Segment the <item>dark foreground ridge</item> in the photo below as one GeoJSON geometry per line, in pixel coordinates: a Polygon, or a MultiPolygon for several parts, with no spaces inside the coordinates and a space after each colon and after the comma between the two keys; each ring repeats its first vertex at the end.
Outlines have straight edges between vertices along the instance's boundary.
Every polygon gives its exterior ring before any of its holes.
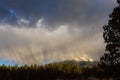
{"type": "Polygon", "coordinates": [[[113,72],[108,70],[107,72],[99,66],[100,65],[95,62],[82,62],[68,61],[64,61],[66,62],[55,63],[47,64],[43,66],[38,65],[34,64],[36,65],[27,66],[29,65],[20,66],[14,65],[16,66],[6,66],[4,65],[0,66],[0,80],[88,80],[88,78],[91,78],[91,80],[95,80],[93,78],[101,79],[106,78],[105,80],[108,80],[106,79],[112,77],[117,78],[119,78],[120,76],[120,70],[115,71],[117,70],[115,69],[119,69],[120,65],[120,64],[116,66],[113,66],[116,68],[113,68],[113,72]],[[92,66],[93,65],[88,65],[89,64],[94,64],[96,63],[96,65],[92,66]],[[87,65],[80,65],[82,64],[83,64],[83,63],[87,65]]]}

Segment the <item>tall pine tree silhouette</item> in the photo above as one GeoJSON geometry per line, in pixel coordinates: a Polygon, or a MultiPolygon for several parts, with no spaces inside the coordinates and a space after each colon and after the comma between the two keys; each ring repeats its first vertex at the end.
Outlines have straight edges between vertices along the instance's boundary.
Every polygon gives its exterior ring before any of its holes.
{"type": "Polygon", "coordinates": [[[120,0],[117,0],[117,2],[119,5],[116,7],[114,9],[112,13],[112,14],[109,15],[110,21],[109,19],[108,24],[103,27],[104,31],[103,35],[106,45],[106,49],[104,54],[100,59],[100,63],[103,64],[107,65],[108,66],[114,65],[120,63],[120,4],[120,0]]]}

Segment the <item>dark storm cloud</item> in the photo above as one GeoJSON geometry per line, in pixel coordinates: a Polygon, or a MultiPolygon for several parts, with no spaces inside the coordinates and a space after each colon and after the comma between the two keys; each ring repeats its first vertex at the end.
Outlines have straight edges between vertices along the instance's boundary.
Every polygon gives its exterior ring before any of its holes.
{"type": "Polygon", "coordinates": [[[53,27],[58,26],[62,24],[75,24],[84,26],[91,25],[95,22],[97,22],[101,19],[105,17],[105,13],[107,14],[106,10],[110,7],[109,10],[112,6],[113,8],[112,0],[0,0],[0,19],[1,23],[6,23],[14,25],[26,25],[31,26],[33,27],[40,18],[44,18],[44,21],[45,25],[48,25],[53,27]],[[22,18],[23,18],[28,21],[27,24],[24,22],[18,23],[18,21],[22,18]]]}

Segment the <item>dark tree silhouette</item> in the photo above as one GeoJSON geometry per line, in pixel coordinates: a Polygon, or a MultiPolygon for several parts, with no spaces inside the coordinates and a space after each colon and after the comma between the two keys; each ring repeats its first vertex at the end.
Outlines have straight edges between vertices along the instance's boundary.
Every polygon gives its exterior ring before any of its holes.
{"type": "Polygon", "coordinates": [[[103,35],[105,42],[106,44],[107,42],[106,49],[106,50],[104,54],[100,59],[100,61],[101,63],[106,65],[109,66],[114,65],[120,63],[120,4],[120,0],[117,0],[117,2],[119,5],[118,7],[115,7],[112,13],[109,17],[110,17],[110,21],[109,19],[108,24],[103,27],[104,31],[103,35]]]}
{"type": "Polygon", "coordinates": [[[110,19],[108,22],[108,24],[103,27],[104,31],[103,35],[106,45],[106,49],[104,54],[100,59],[100,66],[104,71],[105,77],[113,77],[113,78],[117,76],[120,76],[120,70],[119,72],[120,63],[120,0],[117,0],[117,2],[119,5],[116,7],[114,9],[112,13],[112,14],[109,15],[110,19]]]}

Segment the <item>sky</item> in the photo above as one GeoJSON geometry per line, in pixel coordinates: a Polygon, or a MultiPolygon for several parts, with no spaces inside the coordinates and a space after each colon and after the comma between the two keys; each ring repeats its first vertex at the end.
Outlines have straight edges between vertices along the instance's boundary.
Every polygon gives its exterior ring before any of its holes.
{"type": "Polygon", "coordinates": [[[89,60],[92,61],[99,60],[99,57],[104,54],[105,46],[104,40],[102,36],[103,31],[102,27],[106,24],[107,24],[109,18],[109,14],[113,12],[113,8],[117,6],[116,1],[117,0],[0,0],[0,64],[9,64],[13,65],[14,64],[46,64],[48,63],[61,61],[68,60],[74,60],[79,61],[83,60],[85,61],[89,60]]]}

